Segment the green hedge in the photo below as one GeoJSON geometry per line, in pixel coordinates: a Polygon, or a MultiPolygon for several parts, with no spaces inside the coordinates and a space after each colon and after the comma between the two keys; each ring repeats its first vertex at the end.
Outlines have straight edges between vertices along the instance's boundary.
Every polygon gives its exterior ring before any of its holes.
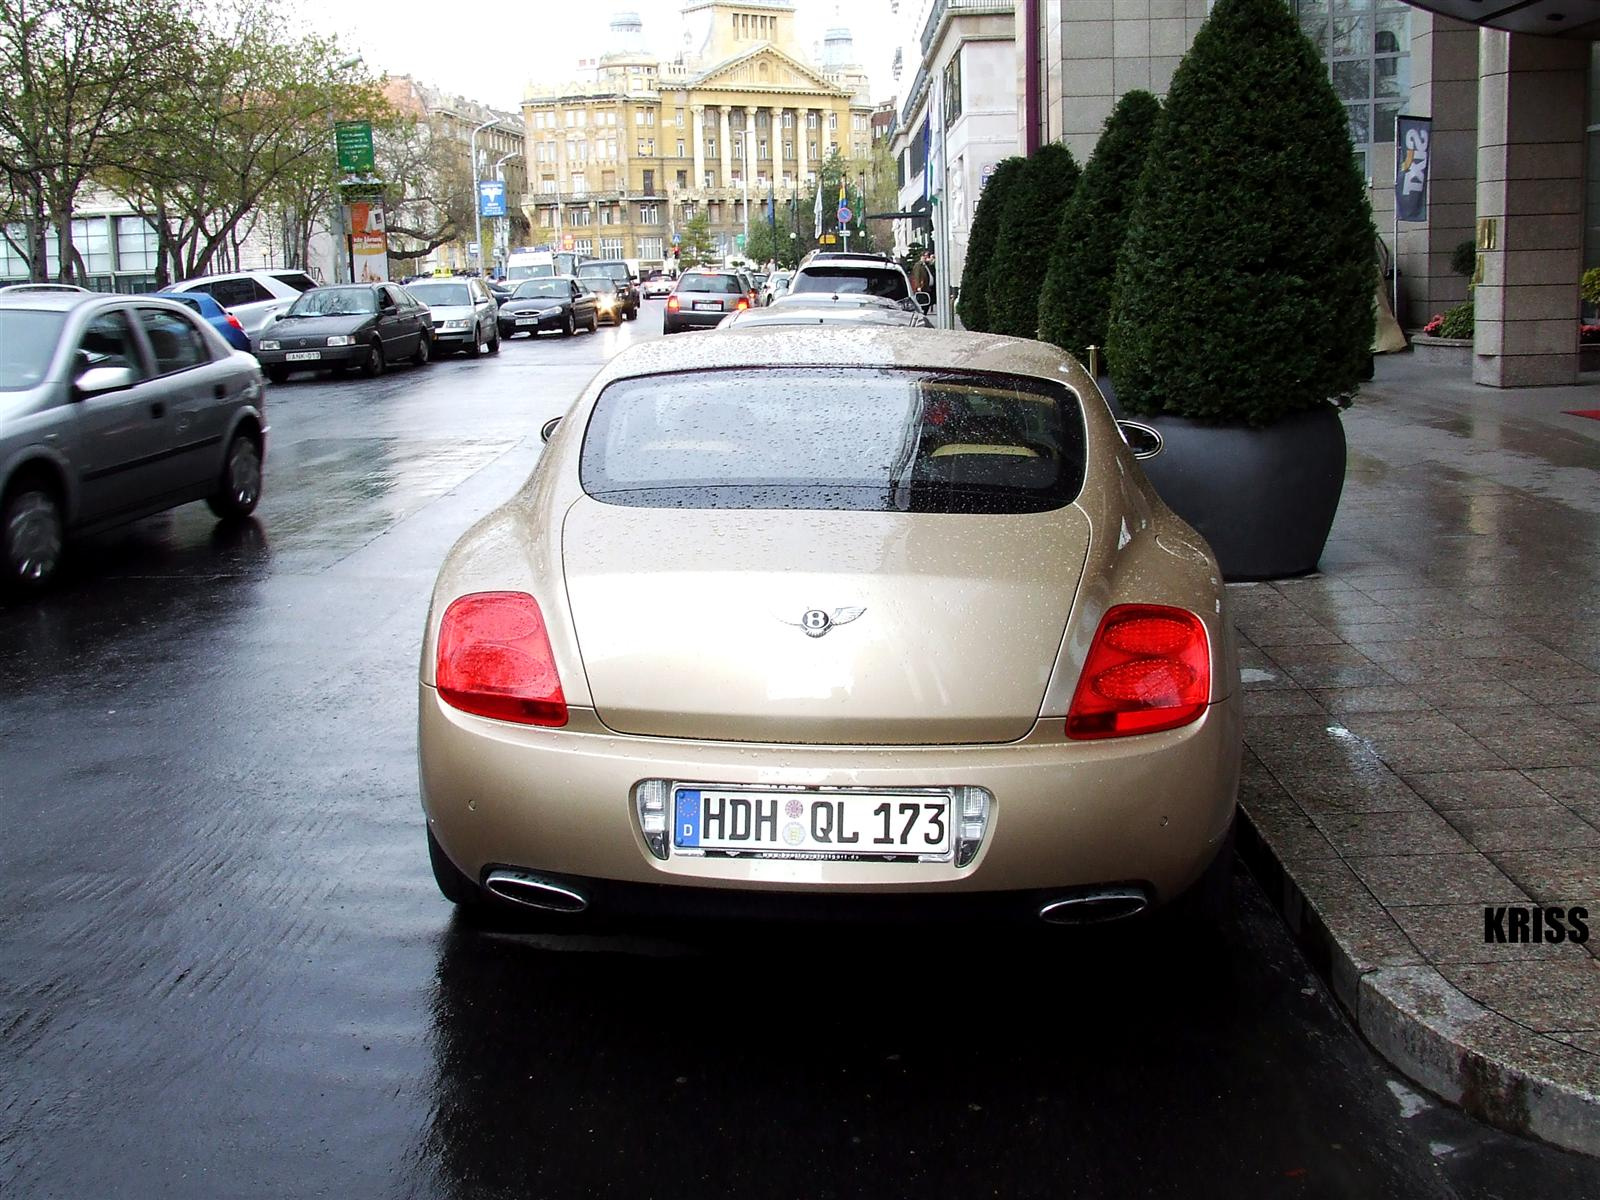
{"type": "Polygon", "coordinates": [[[1084,359],[1089,345],[1104,347],[1116,264],[1136,196],[1149,145],[1161,115],[1160,102],[1148,91],[1136,90],[1124,94],[1111,113],[1061,218],[1039,302],[1038,321],[1039,336],[1084,359]]]}
{"type": "Polygon", "coordinates": [[[979,198],[970,229],[956,309],[963,327],[970,331],[986,332],[990,329],[987,293],[987,269],[991,263],[1000,232],[1005,205],[1022,171],[1025,159],[1014,155],[997,164],[979,198]]]}
{"type": "Polygon", "coordinates": [[[1355,393],[1366,371],[1374,333],[1375,237],[1364,179],[1353,152],[1346,113],[1329,81],[1326,67],[1283,0],[1219,0],[1175,73],[1119,262],[1108,338],[1109,364],[1119,400],[1130,413],[1168,413],[1211,422],[1262,425],[1355,393]]]}
{"type": "Polygon", "coordinates": [[[1028,157],[1006,204],[992,263],[986,272],[989,330],[1024,339],[1038,336],[1039,298],[1062,211],[1078,180],[1080,169],[1067,147],[1050,142],[1028,157]]]}

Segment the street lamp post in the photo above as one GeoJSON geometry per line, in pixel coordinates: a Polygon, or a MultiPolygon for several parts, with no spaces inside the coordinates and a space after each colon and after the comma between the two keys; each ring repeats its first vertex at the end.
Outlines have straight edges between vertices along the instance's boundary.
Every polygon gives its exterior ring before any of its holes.
{"type": "Polygon", "coordinates": [[[499,118],[495,117],[479,125],[472,131],[469,141],[473,189],[472,201],[474,206],[476,243],[477,241],[479,269],[481,274],[485,259],[482,240],[481,206],[479,192],[479,162],[476,144],[478,133],[499,123],[499,118]]]}

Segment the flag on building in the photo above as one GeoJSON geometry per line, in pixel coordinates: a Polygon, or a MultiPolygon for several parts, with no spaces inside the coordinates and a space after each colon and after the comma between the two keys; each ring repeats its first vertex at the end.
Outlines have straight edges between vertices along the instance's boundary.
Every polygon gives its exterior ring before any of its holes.
{"type": "Polygon", "coordinates": [[[814,224],[813,237],[821,237],[823,224],[823,213],[822,182],[819,174],[814,209],[814,224]]]}

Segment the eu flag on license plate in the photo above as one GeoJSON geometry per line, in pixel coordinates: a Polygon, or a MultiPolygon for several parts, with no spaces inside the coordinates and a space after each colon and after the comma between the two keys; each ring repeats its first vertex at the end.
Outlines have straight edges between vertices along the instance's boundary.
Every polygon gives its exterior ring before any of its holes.
{"type": "Polygon", "coordinates": [[[700,842],[701,794],[698,790],[684,790],[676,793],[675,802],[675,844],[682,847],[691,847],[698,846],[700,842]]]}

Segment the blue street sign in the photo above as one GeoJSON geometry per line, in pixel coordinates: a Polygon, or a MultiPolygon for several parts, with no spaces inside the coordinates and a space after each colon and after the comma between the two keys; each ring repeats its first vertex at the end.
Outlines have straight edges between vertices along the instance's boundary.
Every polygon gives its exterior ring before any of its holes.
{"type": "Polygon", "coordinates": [[[837,214],[837,218],[840,223],[846,223],[850,221],[852,217],[852,210],[847,206],[842,204],[838,207],[837,214]]]}
{"type": "Polygon", "coordinates": [[[681,235],[677,233],[673,233],[671,236],[671,244],[676,245],[681,244],[681,235]]]}
{"type": "Polygon", "coordinates": [[[479,180],[478,185],[479,215],[485,217],[502,217],[507,215],[505,188],[504,182],[497,180],[479,180]]]}

